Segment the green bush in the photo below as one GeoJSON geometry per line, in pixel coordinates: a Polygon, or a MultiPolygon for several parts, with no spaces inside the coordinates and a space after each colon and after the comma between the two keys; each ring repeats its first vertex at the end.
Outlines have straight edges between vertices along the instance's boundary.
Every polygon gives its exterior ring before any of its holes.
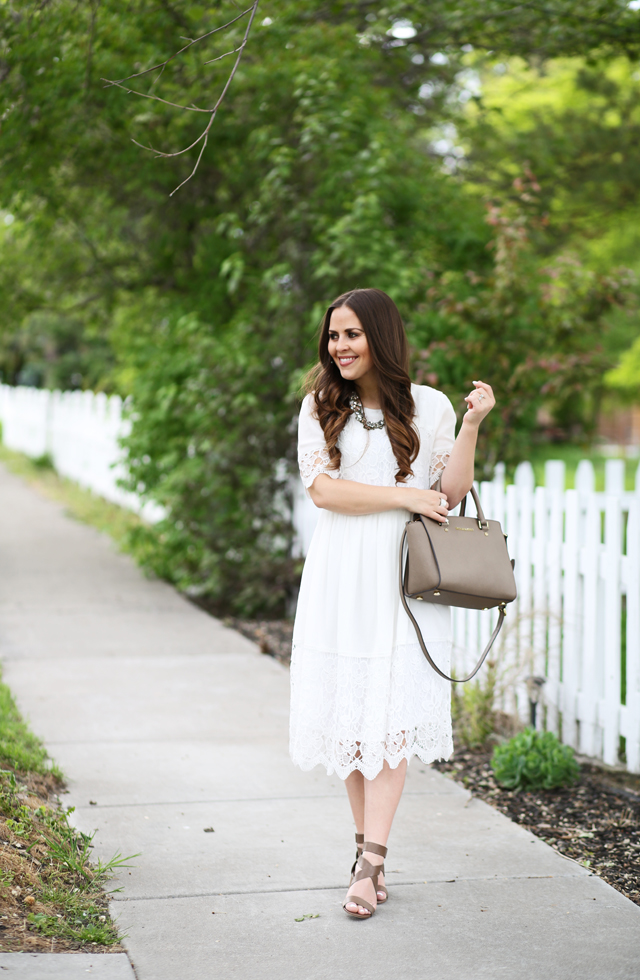
{"type": "Polygon", "coordinates": [[[551,789],[573,785],[579,777],[579,766],[575,759],[573,749],[560,743],[556,735],[550,732],[539,732],[529,728],[512,738],[505,744],[495,748],[492,759],[492,766],[497,781],[507,789],[551,789]]]}

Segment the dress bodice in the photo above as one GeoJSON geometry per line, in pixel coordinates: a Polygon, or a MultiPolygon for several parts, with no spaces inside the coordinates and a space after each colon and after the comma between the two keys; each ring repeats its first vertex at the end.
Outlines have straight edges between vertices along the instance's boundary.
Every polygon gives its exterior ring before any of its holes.
{"type": "MultiPolygon", "coordinates": [[[[398,466],[385,428],[367,430],[351,413],[338,439],[338,447],[341,452],[340,468],[335,470],[328,469],[329,460],[320,423],[313,416],[315,405],[313,394],[304,399],[300,415],[299,432],[299,464],[303,483],[307,489],[321,472],[330,476],[378,486],[395,486],[398,466]]],[[[448,398],[441,392],[426,386],[411,385],[416,408],[415,423],[420,435],[420,451],[412,466],[413,474],[402,485],[425,489],[433,485],[446,464],[455,436],[455,413],[448,398]]],[[[365,409],[366,418],[373,423],[383,418],[382,410],[365,409]]]]}

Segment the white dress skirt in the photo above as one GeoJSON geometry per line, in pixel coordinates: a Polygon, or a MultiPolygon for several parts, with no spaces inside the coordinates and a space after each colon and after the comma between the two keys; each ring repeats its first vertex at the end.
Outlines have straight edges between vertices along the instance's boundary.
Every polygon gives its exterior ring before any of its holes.
{"type": "MultiPolygon", "coordinates": [[[[381,770],[385,759],[392,768],[416,755],[425,763],[451,756],[453,748],[451,726],[451,685],[435,673],[423,656],[412,625],[401,604],[398,590],[399,544],[408,513],[405,509],[362,516],[346,516],[322,510],[305,562],[294,627],[291,672],[290,752],[293,762],[305,771],[320,765],[344,778],[356,769],[372,780],[381,770]]],[[[320,473],[369,485],[396,486],[397,464],[385,429],[367,430],[351,415],[340,436],[341,463],[339,470],[327,470],[329,459],[321,427],[314,415],[314,397],[308,394],[301,408],[298,441],[300,473],[307,489],[320,473]]],[[[420,436],[420,451],[406,486],[431,487],[446,464],[455,436],[455,413],[445,394],[426,386],[411,385],[417,411],[415,420],[420,436]]],[[[445,672],[449,672],[451,647],[450,608],[409,600],[432,656],[445,672]]],[[[382,411],[366,409],[366,418],[373,422],[383,417],[382,411]]]]}

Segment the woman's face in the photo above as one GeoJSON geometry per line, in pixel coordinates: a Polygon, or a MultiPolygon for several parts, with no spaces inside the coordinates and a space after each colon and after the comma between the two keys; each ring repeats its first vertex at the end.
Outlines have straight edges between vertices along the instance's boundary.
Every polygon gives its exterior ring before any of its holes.
{"type": "Polygon", "coordinates": [[[356,314],[347,305],[332,310],[328,340],[328,350],[343,378],[356,382],[361,380],[365,375],[374,370],[374,366],[365,332],[356,314]]]}

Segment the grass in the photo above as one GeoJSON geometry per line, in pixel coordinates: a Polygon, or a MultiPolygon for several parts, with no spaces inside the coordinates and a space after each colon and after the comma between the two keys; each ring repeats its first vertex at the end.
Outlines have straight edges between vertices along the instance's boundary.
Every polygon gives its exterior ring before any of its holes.
{"type": "Polygon", "coordinates": [[[47,497],[63,505],[70,516],[101,531],[110,535],[121,550],[126,551],[131,550],[130,539],[135,530],[145,525],[139,516],[81,487],[73,481],[57,474],[48,455],[33,459],[9,449],[0,443],[0,461],[13,473],[23,478],[33,487],[47,497]]]}
{"type": "Polygon", "coordinates": [[[115,871],[129,861],[118,854],[108,863],[91,863],[92,836],[75,829],[68,820],[74,808],[63,809],[57,795],[63,788],[62,773],[49,759],[42,743],[30,730],[20,715],[8,687],[0,680],[0,951],[38,951],[119,948],[119,935],[108,911],[108,897],[104,887],[115,871]]]}
{"type": "Polygon", "coordinates": [[[46,750],[38,738],[31,732],[19,713],[9,689],[4,683],[0,682],[0,767],[43,775],[51,774],[57,781],[62,782],[62,774],[55,764],[50,765],[46,750]]]}
{"type": "MultiPolygon", "coordinates": [[[[599,452],[596,448],[586,449],[574,444],[553,444],[549,443],[534,448],[528,457],[534,469],[536,485],[544,485],[544,465],[547,460],[561,460],[565,462],[566,468],[566,489],[575,489],[575,476],[578,463],[584,459],[590,460],[595,468],[596,491],[604,491],[605,467],[607,459],[623,457],[612,457],[599,452]]],[[[630,491],[635,490],[635,478],[640,460],[625,458],[625,490],[630,491]]],[[[513,471],[508,476],[513,480],[513,471]]]]}

